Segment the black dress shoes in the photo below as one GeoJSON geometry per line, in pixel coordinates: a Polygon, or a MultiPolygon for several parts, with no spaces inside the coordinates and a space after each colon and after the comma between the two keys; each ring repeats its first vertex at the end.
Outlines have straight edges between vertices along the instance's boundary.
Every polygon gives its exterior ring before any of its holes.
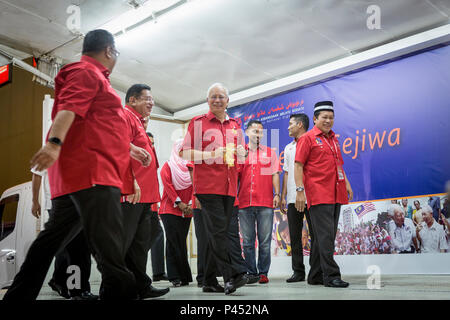
{"type": "Polygon", "coordinates": [[[70,295],[68,289],[56,283],[53,278],[48,282],[48,284],[52,290],[56,292],[61,296],[67,299],[70,299],[70,295]]]}
{"type": "Polygon", "coordinates": [[[162,289],[158,289],[150,285],[145,291],[140,293],[139,296],[140,300],[142,300],[159,297],[164,295],[168,293],[171,290],[168,288],[162,289]]]}
{"type": "Polygon", "coordinates": [[[177,279],[170,282],[172,283],[174,287],[180,287],[181,285],[181,280],[177,279]]]}
{"type": "Polygon", "coordinates": [[[168,281],[168,278],[166,274],[162,274],[158,275],[154,275],[153,278],[153,282],[162,281],[160,280],[167,281],[168,281]]]}
{"type": "Polygon", "coordinates": [[[321,280],[316,281],[310,280],[309,280],[306,282],[310,285],[324,285],[323,281],[321,280]]]}
{"type": "Polygon", "coordinates": [[[258,275],[248,274],[246,274],[243,276],[247,278],[247,284],[253,284],[258,282],[260,278],[258,275]]]}
{"type": "Polygon", "coordinates": [[[286,282],[290,283],[297,282],[305,281],[305,276],[299,273],[294,272],[294,273],[291,277],[286,280],[286,282]]]}
{"type": "Polygon", "coordinates": [[[79,295],[78,295],[71,297],[71,300],[75,300],[90,301],[94,301],[99,299],[99,296],[97,295],[92,294],[91,292],[86,291],[84,292],[83,292],[79,295]]]}
{"type": "Polygon", "coordinates": [[[326,284],[325,285],[326,287],[341,288],[345,288],[349,286],[349,283],[342,280],[338,278],[336,279],[334,279],[326,284]]]}
{"type": "Polygon", "coordinates": [[[247,277],[242,274],[238,276],[230,281],[225,283],[225,295],[228,295],[236,291],[236,289],[237,289],[247,284],[248,279],[247,278],[247,277]]]}
{"type": "Polygon", "coordinates": [[[211,286],[204,286],[202,287],[202,291],[206,293],[223,293],[225,288],[218,284],[211,286]]]}

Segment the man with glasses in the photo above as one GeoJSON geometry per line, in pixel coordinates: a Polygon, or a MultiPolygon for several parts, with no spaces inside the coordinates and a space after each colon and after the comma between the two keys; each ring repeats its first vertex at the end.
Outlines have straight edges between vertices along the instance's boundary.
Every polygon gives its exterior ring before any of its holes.
{"type": "Polygon", "coordinates": [[[135,180],[135,193],[123,198],[121,203],[124,216],[124,224],[126,235],[126,245],[127,251],[125,260],[128,268],[132,271],[136,279],[137,291],[140,299],[152,298],[161,296],[169,292],[169,288],[159,289],[153,287],[151,278],[146,274],[146,269],[149,251],[158,233],[159,221],[152,218],[151,205],[160,201],[159,184],[157,174],[158,162],[154,148],[146,132],[145,125],[145,119],[149,117],[154,103],[150,86],[143,84],[134,84],[128,90],[126,94],[126,99],[125,114],[129,129],[131,141],[134,145],[141,147],[147,151],[151,156],[151,161],[149,167],[144,167],[137,161],[132,159],[131,166],[135,180]]]}
{"type": "Polygon", "coordinates": [[[203,282],[203,286],[215,292],[224,292],[228,295],[247,283],[247,279],[240,271],[234,268],[229,253],[230,247],[227,235],[237,190],[237,181],[238,177],[237,160],[243,162],[246,154],[242,131],[236,120],[228,117],[226,110],[229,100],[228,91],[221,83],[215,83],[207,90],[207,100],[209,107],[209,113],[193,118],[189,124],[180,155],[186,160],[194,162],[193,180],[194,192],[202,207],[202,216],[209,252],[205,253],[206,258],[203,282]],[[222,275],[225,283],[225,288],[221,287],[217,282],[214,262],[222,275]]]}
{"type": "Polygon", "coordinates": [[[125,232],[123,224],[123,214],[120,204],[120,195],[133,193],[133,181],[130,166],[130,156],[147,166],[151,160],[148,152],[131,144],[128,132],[128,127],[120,98],[110,85],[109,76],[116,64],[118,53],[115,48],[113,35],[105,30],[94,30],[87,33],[84,39],[81,61],[64,65],[55,79],[55,98],[52,114],[52,125],[49,131],[46,144],[37,152],[31,161],[31,167],[38,171],[48,169],[50,187],[52,196],[53,214],[29,249],[25,260],[13,283],[5,295],[3,300],[34,300],[38,295],[53,258],[58,251],[64,247],[83,229],[102,277],[101,299],[136,299],[135,276],[125,265],[125,232]]]}

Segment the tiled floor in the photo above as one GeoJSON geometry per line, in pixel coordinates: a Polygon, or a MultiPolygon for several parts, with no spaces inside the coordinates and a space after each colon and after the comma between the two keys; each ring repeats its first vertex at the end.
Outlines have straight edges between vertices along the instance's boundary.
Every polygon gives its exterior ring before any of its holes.
{"type": "MultiPolygon", "coordinates": [[[[239,289],[232,295],[204,293],[193,283],[186,287],[171,287],[170,293],[158,299],[187,300],[208,300],[225,299],[230,301],[242,299],[249,300],[313,300],[317,299],[334,300],[373,300],[410,299],[414,300],[435,299],[450,299],[450,276],[399,275],[383,275],[381,279],[380,289],[367,289],[367,276],[346,276],[342,278],[350,283],[350,287],[345,289],[337,289],[320,286],[310,286],[304,282],[289,284],[285,282],[285,278],[273,277],[268,284],[258,284],[248,285],[239,289]]],[[[63,300],[45,284],[40,293],[38,300],[63,300]]],[[[166,287],[171,285],[167,280],[154,283],[155,287],[166,287]]],[[[95,281],[91,284],[93,293],[98,293],[99,281],[95,281]]],[[[7,290],[0,290],[1,298],[7,290]]]]}

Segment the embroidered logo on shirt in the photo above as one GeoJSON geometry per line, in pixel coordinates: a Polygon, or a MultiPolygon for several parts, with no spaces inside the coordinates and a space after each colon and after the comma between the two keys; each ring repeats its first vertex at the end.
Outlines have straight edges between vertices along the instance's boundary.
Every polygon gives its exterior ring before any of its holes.
{"type": "Polygon", "coordinates": [[[318,136],[315,140],[318,145],[322,145],[322,142],[320,138],[318,136]]]}

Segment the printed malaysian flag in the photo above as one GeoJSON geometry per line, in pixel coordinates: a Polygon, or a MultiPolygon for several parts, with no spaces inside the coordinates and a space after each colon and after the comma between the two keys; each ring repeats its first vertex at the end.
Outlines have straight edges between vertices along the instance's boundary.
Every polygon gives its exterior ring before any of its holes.
{"type": "Polygon", "coordinates": [[[367,213],[375,210],[375,205],[372,203],[370,201],[359,206],[354,210],[359,219],[367,213]]]}
{"type": "Polygon", "coordinates": [[[303,256],[309,256],[310,254],[310,250],[304,249],[303,250],[303,256]]]}

